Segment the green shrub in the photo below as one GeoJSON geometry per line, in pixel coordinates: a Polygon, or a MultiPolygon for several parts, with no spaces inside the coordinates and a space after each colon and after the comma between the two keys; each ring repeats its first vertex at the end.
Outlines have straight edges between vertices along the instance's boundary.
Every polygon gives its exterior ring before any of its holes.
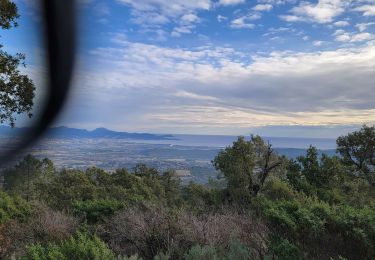
{"type": "Polygon", "coordinates": [[[250,259],[250,251],[240,240],[235,237],[231,237],[229,243],[228,248],[225,249],[217,246],[211,245],[206,245],[202,246],[200,245],[196,245],[190,248],[190,250],[183,256],[187,260],[222,260],[226,259],[230,260],[232,259],[241,260],[245,260],[250,259]]]}
{"type": "Polygon", "coordinates": [[[105,243],[96,236],[92,236],[86,233],[82,232],[77,232],[74,236],[60,244],[53,244],[51,243],[46,246],[42,246],[41,244],[35,244],[28,247],[26,257],[23,259],[44,260],[52,260],[57,259],[61,260],[80,259],[91,259],[96,260],[111,259],[115,259],[115,256],[105,243]]]}
{"type": "Polygon", "coordinates": [[[98,200],[79,201],[75,201],[73,204],[74,213],[80,215],[80,214],[84,214],[85,215],[88,222],[93,223],[103,219],[105,217],[111,215],[124,206],[124,203],[111,199],[96,199],[98,200]]]}
{"type": "MultiPolygon", "coordinates": [[[[142,258],[137,255],[139,254],[135,254],[135,255],[120,257],[120,256],[116,258],[119,260],[142,260],[142,258]]],[[[169,260],[167,259],[162,259],[164,258],[160,259],[160,260],[169,260]]],[[[159,260],[159,259],[155,259],[158,260],[159,260]]]]}
{"type": "Polygon", "coordinates": [[[320,199],[332,205],[333,204],[339,204],[343,202],[345,202],[345,198],[343,192],[337,189],[329,189],[331,190],[323,189],[318,189],[317,191],[317,195],[319,198],[320,199]]]}
{"type": "Polygon", "coordinates": [[[238,239],[236,237],[232,237],[230,241],[229,248],[227,255],[227,259],[248,260],[250,257],[250,252],[248,248],[238,239]]]}
{"type": "Polygon", "coordinates": [[[44,183],[41,187],[39,187],[41,195],[41,199],[51,206],[58,209],[62,210],[67,209],[71,209],[72,205],[75,201],[80,200],[84,201],[89,200],[96,198],[97,194],[97,188],[93,180],[85,173],[81,171],[77,170],[61,170],[58,174],[54,175],[48,183],[44,183]]]}
{"type": "Polygon", "coordinates": [[[285,207],[284,207],[286,203],[290,203],[284,201],[281,203],[272,203],[268,201],[266,205],[264,205],[263,212],[262,212],[266,218],[267,221],[271,227],[273,227],[281,232],[289,233],[293,233],[297,228],[297,225],[294,219],[288,212],[285,207]]]}
{"type": "Polygon", "coordinates": [[[159,252],[154,258],[154,260],[168,260],[170,259],[170,255],[167,253],[159,252]]]}
{"type": "Polygon", "coordinates": [[[25,200],[20,197],[15,195],[11,197],[7,193],[3,192],[0,192],[0,224],[2,224],[11,219],[15,219],[24,220],[32,212],[30,204],[28,204],[25,200]]]}
{"type": "Polygon", "coordinates": [[[272,254],[277,256],[277,259],[282,260],[295,260],[302,259],[301,254],[298,248],[298,247],[291,243],[286,239],[275,236],[270,239],[270,244],[269,249],[272,254]]]}
{"type": "Polygon", "coordinates": [[[186,203],[189,208],[195,212],[200,213],[207,211],[208,208],[213,208],[215,209],[220,207],[222,203],[222,190],[217,189],[208,187],[208,186],[191,182],[191,183],[182,189],[182,197],[186,203]]]}
{"type": "Polygon", "coordinates": [[[222,258],[221,258],[219,253],[218,253],[216,248],[212,245],[204,245],[206,246],[194,245],[184,256],[185,260],[215,260],[224,259],[222,258]]]}
{"type": "Polygon", "coordinates": [[[282,200],[275,201],[264,198],[254,199],[254,204],[258,210],[265,218],[272,233],[280,237],[277,243],[272,242],[273,250],[286,246],[286,241],[293,243],[293,246],[302,250],[310,257],[320,258],[329,257],[336,258],[340,256],[350,259],[358,257],[362,259],[369,259],[375,257],[375,209],[372,207],[353,207],[346,205],[329,205],[329,204],[310,197],[296,197],[291,201],[282,200]],[[321,248],[323,242],[325,247],[321,248]]]}
{"type": "Polygon", "coordinates": [[[347,252],[342,256],[348,256],[349,259],[355,251],[357,256],[361,256],[363,258],[371,258],[375,256],[375,209],[370,207],[360,208],[355,208],[347,206],[340,206],[335,208],[334,214],[332,215],[331,222],[332,231],[337,233],[337,236],[343,240],[343,251],[347,252]]]}
{"type": "Polygon", "coordinates": [[[269,198],[274,200],[285,199],[290,199],[294,197],[295,195],[293,190],[291,186],[286,182],[282,181],[278,179],[273,179],[268,182],[265,185],[263,189],[263,193],[269,198]]]}

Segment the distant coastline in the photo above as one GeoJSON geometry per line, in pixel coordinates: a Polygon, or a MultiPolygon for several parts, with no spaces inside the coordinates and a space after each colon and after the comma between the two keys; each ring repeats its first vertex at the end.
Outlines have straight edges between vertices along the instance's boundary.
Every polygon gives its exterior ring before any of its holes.
{"type": "MultiPolygon", "coordinates": [[[[63,139],[80,138],[94,139],[101,138],[118,139],[127,140],[130,142],[152,144],[162,144],[188,146],[213,147],[218,148],[222,148],[232,144],[237,138],[237,136],[223,135],[199,135],[177,134],[163,134],[141,133],[134,133],[114,131],[104,128],[98,128],[94,130],[79,129],[62,126],[58,127],[51,127],[44,137],[49,138],[63,139]]],[[[335,149],[336,146],[335,139],[323,138],[309,138],[287,137],[267,137],[263,136],[264,139],[269,141],[276,148],[306,149],[311,145],[323,150],[330,150],[335,149]]],[[[0,128],[0,136],[6,137],[13,136],[21,136],[27,132],[30,128],[12,128],[2,125],[0,128]]]]}

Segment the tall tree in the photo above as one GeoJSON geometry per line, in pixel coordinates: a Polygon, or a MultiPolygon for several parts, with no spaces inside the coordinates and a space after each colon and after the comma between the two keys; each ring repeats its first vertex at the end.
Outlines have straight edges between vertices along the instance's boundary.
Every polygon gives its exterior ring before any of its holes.
{"type": "Polygon", "coordinates": [[[313,187],[319,188],[328,187],[335,181],[341,178],[342,166],[339,157],[335,156],[331,157],[323,153],[320,157],[316,147],[310,146],[306,152],[306,156],[299,156],[296,162],[291,161],[289,166],[290,170],[288,177],[293,185],[301,185],[301,181],[305,180],[307,183],[313,187]],[[297,166],[292,164],[297,163],[297,166]],[[299,177],[299,180],[295,179],[299,177]]]}
{"type": "Polygon", "coordinates": [[[355,169],[355,176],[366,179],[371,186],[375,187],[375,127],[370,127],[365,125],[358,131],[356,131],[345,136],[342,136],[337,139],[337,150],[341,155],[345,164],[351,166],[355,169]]]}
{"type": "Polygon", "coordinates": [[[4,176],[5,185],[5,189],[11,191],[29,199],[33,193],[36,183],[40,182],[49,177],[53,174],[55,170],[52,162],[48,159],[40,160],[31,155],[27,155],[25,158],[12,168],[7,169],[2,172],[4,176]]]}
{"type": "Polygon", "coordinates": [[[251,136],[251,141],[255,147],[256,155],[256,160],[255,164],[258,169],[258,178],[257,182],[253,187],[253,191],[255,196],[263,186],[270,173],[282,165],[282,158],[277,155],[268,140],[266,143],[260,136],[251,136]]]}
{"type": "Polygon", "coordinates": [[[233,145],[220,152],[215,158],[213,162],[216,169],[222,172],[228,183],[228,191],[234,200],[240,201],[245,200],[251,196],[256,196],[259,191],[263,186],[269,174],[281,165],[281,158],[275,153],[270,144],[265,142],[260,136],[251,136],[251,138],[248,142],[244,137],[239,137],[238,140],[233,143],[233,145]]]}
{"type": "MultiPolygon", "coordinates": [[[[19,66],[25,66],[25,54],[19,53],[12,55],[3,50],[3,45],[0,44],[0,123],[9,122],[12,127],[15,125],[16,115],[17,114],[27,113],[30,118],[32,116],[31,109],[32,111],[35,88],[32,80],[26,75],[22,74],[19,70],[19,66]]],[[[3,30],[7,30],[18,25],[16,21],[19,17],[18,10],[16,4],[8,0],[0,0],[0,26],[3,30]]]]}

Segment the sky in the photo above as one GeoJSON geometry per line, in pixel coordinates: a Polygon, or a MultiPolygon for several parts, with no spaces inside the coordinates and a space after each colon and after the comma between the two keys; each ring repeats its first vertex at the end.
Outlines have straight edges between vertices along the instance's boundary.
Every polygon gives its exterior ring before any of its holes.
{"type": "MultiPolygon", "coordinates": [[[[55,124],[88,129],[104,127],[116,130],[135,132],[244,135],[254,133],[270,136],[312,137],[335,137],[357,128],[364,124],[375,124],[375,0],[329,0],[307,1],[283,0],[132,0],[80,0],[77,12],[79,18],[78,29],[79,45],[72,93],[63,114],[55,124]]],[[[5,49],[10,52],[25,52],[27,57],[27,66],[24,70],[32,76],[37,84],[39,93],[43,93],[44,52],[41,43],[39,13],[31,0],[17,0],[21,16],[18,28],[0,34],[5,49]]]]}

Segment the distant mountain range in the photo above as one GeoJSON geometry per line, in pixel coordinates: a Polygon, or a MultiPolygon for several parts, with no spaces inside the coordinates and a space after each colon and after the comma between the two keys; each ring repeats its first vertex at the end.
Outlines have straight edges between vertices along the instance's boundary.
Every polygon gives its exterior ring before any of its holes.
{"type": "MultiPolygon", "coordinates": [[[[51,138],[110,138],[121,139],[144,140],[177,140],[173,135],[165,134],[164,135],[145,133],[136,133],[120,132],[114,131],[104,128],[98,128],[91,131],[83,129],[71,128],[62,126],[60,127],[53,127],[49,129],[45,136],[51,138]]],[[[12,128],[8,126],[0,125],[0,136],[21,136],[25,134],[30,130],[26,127],[22,128],[12,128]]]]}
{"type": "MultiPolygon", "coordinates": [[[[60,127],[51,127],[44,137],[62,139],[81,138],[93,139],[100,138],[106,138],[124,140],[128,140],[134,142],[175,145],[186,146],[196,146],[216,148],[222,148],[232,144],[237,138],[237,136],[211,135],[197,135],[175,134],[162,134],[140,133],[134,133],[113,131],[105,128],[99,128],[92,130],[79,129],[60,126],[60,127]]],[[[270,141],[274,148],[283,148],[292,149],[283,151],[289,154],[298,154],[301,152],[294,149],[307,149],[311,144],[321,150],[334,150],[336,147],[335,139],[319,138],[280,137],[262,137],[266,140],[270,141]]],[[[30,128],[12,128],[8,126],[0,125],[0,137],[14,137],[26,135],[30,128]]]]}

